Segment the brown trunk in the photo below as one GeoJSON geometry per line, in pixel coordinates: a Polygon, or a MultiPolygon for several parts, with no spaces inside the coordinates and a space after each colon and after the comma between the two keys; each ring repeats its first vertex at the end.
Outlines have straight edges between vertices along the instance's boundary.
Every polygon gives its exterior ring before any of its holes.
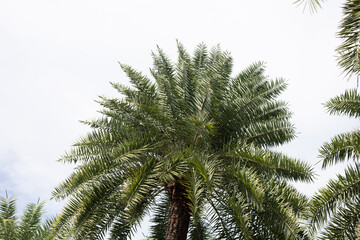
{"type": "Polygon", "coordinates": [[[177,181],[168,184],[167,187],[171,197],[170,202],[171,200],[171,208],[169,216],[168,224],[165,237],[165,240],[186,240],[190,220],[190,216],[189,201],[185,195],[186,191],[183,185],[182,185],[177,181]]]}

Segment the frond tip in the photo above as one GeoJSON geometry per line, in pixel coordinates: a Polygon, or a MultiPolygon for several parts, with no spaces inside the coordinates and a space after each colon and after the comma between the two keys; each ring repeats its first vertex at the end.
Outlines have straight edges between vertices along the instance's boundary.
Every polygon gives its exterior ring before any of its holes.
{"type": "Polygon", "coordinates": [[[325,0],[297,0],[293,3],[295,4],[299,5],[297,6],[303,5],[303,9],[309,9],[310,13],[314,13],[317,12],[318,9],[321,8],[321,2],[325,2],[325,0]]]}

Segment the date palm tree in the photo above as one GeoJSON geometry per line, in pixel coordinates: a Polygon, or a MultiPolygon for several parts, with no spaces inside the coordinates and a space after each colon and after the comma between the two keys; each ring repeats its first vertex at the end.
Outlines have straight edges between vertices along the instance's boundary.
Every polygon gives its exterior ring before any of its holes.
{"type": "Polygon", "coordinates": [[[53,238],[51,227],[52,221],[51,219],[47,220],[43,223],[41,223],[41,218],[44,213],[44,202],[32,203],[28,204],[25,208],[22,216],[19,221],[16,216],[16,200],[14,195],[9,197],[8,197],[6,193],[6,197],[0,197],[0,239],[5,240],[52,240],[53,238]]]}
{"type": "MultiPolygon", "coordinates": [[[[338,175],[336,179],[330,180],[326,187],[319,190],[315,195],[311,201],[310,209],[311,213],[310,222],[310,230],[312,234],[321,229],[322,231],[319,235],[321,239],[357,239],[358,229],[360,221],[360,165],[358,161],[360,157],[360,130],[358,129],[351,132],[340,134],[331,139],[331,141],[323,145],[320,150],[320,156],[322,160],[322,166],[325,170],[329,166],[341,162],[350,160],[354,161],[348,166],[343,175],[338,175]]],[[[339,96],[333,98],[325,104],[330,114],[347,115],[351,117],[360,117],[360,95],[356,89],[352,89],[339,96]]]]}
{"type": "MultiPolygon", "coordinates": [[[[360,73],[360,0],[345,0],[343,7],[343,17],[340,23],[340,29],[337,35],[343,42],[338,46],[336,50],[338,54],[337,57],[338,63],[341,68],[345,74],[349,76],[349,77],[353,75],[358,76],[360,73]]],[[[321,2],[324,2],[326,0],[296,0],[295,3],[303,4],[305,8],[308,7],[312,13],[321,7],[321,2]]]]}
{"type": "Polygon", "coordinates": [[[150,231],[151,239],[181,240],[188,239],[301,239],[304,235],[303,228],[296,219],[302,217],[306,207],[307,199],[286,181],[311,181],[313,177],[312,168],[305,163],[275,151],[271,148],[294,139],[294,129],[289,120],[291,115],[285,102],[276,99],[286,86],[283,79],[270,80],[265,76],[263,63],[255,63],[234,77],[231,77],[233,63],[230,55],[216,46],[209,51],[204,44],[198,45],[192,57],[178,42],[178,60],[173,64],[160,48],[153,54],[154,66],[150,71],[155,82],[127,65],[119,64],[130,80],[132,87],[115,83],[111,84],[124,97],[120,98],[101,97],[99,103],[103,107],[100,118],[83,122],[91,127],[92,131],[77,141],[71,150],[62,156],[60,162],[77,164],[74,172],[53,191],[53,199],[69,199],[55,224],[59,236],[74,239],[103,239],[108,236],[112,239],[126,239],[130,237],[146,214],[151,214],[153,226],[150,231]]]}
{"type": "MultiPolygon", "coordinates": [[[[309,229],[312,235],[319,231],[319,239],[360,239],[360,171],[360,166],[358,161],[360,150],[360,130],[355,130],[348,133],[340,134],[333,138],[330,142],[323,145],[320,150],[320,157],[323,163],[322,167],[325,169],[331,165],[348,160],[353,160],[353,164],[348,166],[343,175],[339,175],[334,179],[330,180],[326,187],[319,190],[315,195],[311,201],[309,229]]],[[[340,30],[337,35],[342,41],[341,45],[337,48],[338,56],[338,62],[344,73],[349,76],[354,75],[359,76],[360,70],[360,0],[346,0],[343,6],[343,11],[344,15],[340,25],[340,30]]],[[[339,96],[333,98],[325,104],[330,114],[345,115],[352,117],[360,117],[360,96],[357,89],[352,89],[339,96]]],[[[316,10],[324,0],[298,0],[297,2],[308,4],[312,10],[316,10]]]]}

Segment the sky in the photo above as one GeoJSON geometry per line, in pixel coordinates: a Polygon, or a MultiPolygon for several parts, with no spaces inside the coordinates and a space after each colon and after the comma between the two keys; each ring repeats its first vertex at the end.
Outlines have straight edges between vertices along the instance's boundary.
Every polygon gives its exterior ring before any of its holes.
{"type": "MultiPolygon", "coordinates": [[[[281,97],[288,102],[291,110],[294,114],[292,120],[298,133],[296,140],[278,149],[289,155],[313,164],[319,178],[312,184],[296,184],[300,191],[310,196],[336,174],[342,172],[342,166],[333,167],[325,171],[320,168],[317,157],[319,147],[335,135],[359,127],[358,121],[345,117],[328,115],[323,105],[326,101],[350,88],[356,87],[356,79],[346,79],[337,65],[335,48],[341,43],[336,34],[342,14],[341,5],[344,1],[326,1],[316,14],[311,14],[287,0],[270,1],[266,0],[249,1],[233,0],[216,1],[212,0],[151,0],[114,1],[74,0],[0,0],[0,187],[0,196],[4,196],[6,191],[17,196],[19,211],[29,202],[36,202],[39,198],[46,201],[47,215],[51,216],[59,212],[63,203],[49,200],[53,188],[70,174],[74,166],[55,162],[81,136],[89,130],[78,121],[95,118],[101,108],[95,101],[100,95],[118,96],[108,82],[128,83],[126,76],[121,72],[118,62],[128,64],[148,75],[152,65],[151,52],[158,44],[172,59],[176,60],[176,40],[180,41],[190,53],[200,43],[204,43],[210,47],[220,43],[222,49],[230,52],[234,60],[234,75],[255,61],[265,61],[267,68],[266,73],[271,78],[282,77],[287,80],[288,88],[281,97]]],[[[138,234],[147,230],[143,226],[138,234]]]]}

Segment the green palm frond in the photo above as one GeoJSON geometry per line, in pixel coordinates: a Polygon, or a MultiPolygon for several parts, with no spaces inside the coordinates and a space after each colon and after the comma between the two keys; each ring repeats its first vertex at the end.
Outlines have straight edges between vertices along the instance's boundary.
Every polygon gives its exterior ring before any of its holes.
{"type": "Polygon", "coordinates": [[[205,201],[206,188],[204,183],[200,174],[195,174],[197,173],[191,170],[188,178],[187,176],[187,183],[186,181],[187,191],[186,195],[189,200],[190,204],[189,208],[190,208],[192,218],[191,221],[190,234],[192,238],[199,239],[204,232],[204,228],[202,220],[205,206],[205,201]]]}
{"type": "Polygon", "coordinates": [[[16,219],[15,215],[16,213],[16,200],[15,195],[13,195],[9,197],[6,192],[6,197],[0,197],[0,217],[3,219],[16,219]]]}
{"type": "Polygon", "coordinates": [[[5,240],[9,240],[16,239],[18,231],[16,221],[16,200],[15,195],[10,196],[9,198],[6,193],[6,197],[0,197],[0,238],[5,240]]]}
{"type": "Polygon", "coordinates": [[[338,135],[331,139],[330,143],[324,143],[322,147],[321,147],[319,151],[320,155],[319,156],[322,161],[322,168],[325,168],[329,166],[337,163],[342,162],[348,159],[358,160],[360,157],[360,130],[355,130],[355,131],[338,135]]]}
{"type": "Polygon", "coordinates": [[[345,93],[335,97],[331,99],[327,102],[326,101],[325,106],[330,114],[345,115],[347,115],[351,117],[356,117],[356,118],[360,116],[360,96],[356,89],[349,89],[351,90],[346,90],[345,93]]]}
{"type": "MultiPolygon", "coordinates": [[[[158,98],[157,92],[156,85],[153,84],[151,80],[144,76],[139,72],[138,72],[129,66],[124,64],[119,63],[122,69],[127,75],[133,85],[141,95],[139,94],[140,97],[144,97],[150,100],[157,100],[158,98]]],[[[116,83],[112,83],[113,86],[117,89],[118,84],[116,83]]]]}
{"type": "MultiPolygon", "coordinates": [[[[140,163],[132,162],[135,158],[139,160],[146,156],[150,148],[141,141],[132,142],[124,142],[119,146],[113,150],[113,156],[102,155],[77,167],[76,171],[69,176],[65,181],[55,188],[52,194],[52,198],[58,200],[63,199],[74,193],[87,191],[89,187],[106,182],[108,184],[114,183],[120,181],[120,183],[125,179],[120,175],[113,175],[121,167],[123,172],[137,166],[140,163]]],[[[76,157],[78,153],[76,155],[71,157],[72,158],[76,157]]],[[[68,154],[66,158],[70,157],[68,154]]]]}
{"type": "Polygon", "coordinates": [[[262,209],[262,203],[264,192],[263,186],[260,182],[260,178],[254,169],[246,168],[244,167],[240,169],[233,166],[235,165],[230,165],[227,171],[231,177],[227,177],[232,183],[230,189],[233,189],[234,192],[240,192],[246,196],[247,202],[251,203],[254,208],[262,209]]]}
{"type": "Polygon", "coordinates": [[[170,198],[169,193],[165,192],[158,196],[158,197],[155,202],[155,206],[153,210],[153,216],[151,220],[152,224],[153,224],[150,228],[150,238],[153,239],[161,240],[165,240],[165,236],[170,210],[170,198]]]}
{"type": "Polygon", "coordinates": [[[202,217],[199,222],[190,221],[189,229],[188,234],[188,239],[191,240],[195,240],[212,239],[211,236],[212,235],[208,232],[211,232],[211,229],[208,222],[206,222],[202,217]]]}
{"type": "Polygon", "coordinates": [[[346,170],[344,176],[340,175],[337,176],[337,179],[329,181],[326,187],[323,188],[318,191],[313,198],[310,203],[310,211],[311,215],[309,225],[310,223],[310,232],[313,233],[317,230],[321,228],[330,218],[333,213],[335,213],[338,206],[343,203],[350,202],[356,197],[360,191],[360,165],[355,163],[355,166],[349,166],[346,170]]]}
{"type": "MultiPolygon", "coordinates": [[[[348,160],[354,161],[354,164],[347,167],[343,175],[337,175],[337,178],[329,181],[326,187],[319,190],[313,197],[310,203],[310,213],[308,218],[309,232],[313,236],[318,233],[319,239],[356,239],[356,225],[358,220],[354,218],[351,212],[357,212],[360,187],[360,167],[358,160],[360,155],[359,151],[360,147],[360,132],[358,129],[351,132],[339,134],[331,139],[330,141],[323,144],[319,151],[319,156],[322,162],[322,166],[324,169],[334,164],[348,160]]],[[[351,89],[340,95],[329,100],[325,105],[330,114],[345,115],[352,117],[360,117],[360,99],[356,89],[351,89]]]]}
{"type": "Polygon", "coordinates": [[[340,66],[343,70],[345,74],[350,76],[354,74],[359,76],[360,70],[360,47],[359,43],[360,39],[360,0],[352,0],[350,1],[345,1],[343,8],[344,16],[341,22],[340,27],[340,31],[338,32],[338,36],[342,41],[341,45],[337,48],[338,56],[338,62],[340,66]]]}
{"type": "Polygon", "coordinates": [[[44,201],[36,204],[32,203],[31,203],[26,206],[19,225],[19,236],[24,239],[33,239],[41,222],[41,217],[44,213],[43,209],[44,205],[44,201]]]}
{"type": "Polygon", "coordinates": [[[266,186],[273,192],[275,192],[275,194],[279,200],[279,202],[286,202],[291,208],[294,214],[300,219],[304,217],[304,215],[307,211],[309,201],[308,197],[300,192],[293,186],[285,181],[276,179],[271,179],[267,182],[266,186]]]}
{"type": "Polygon", "coordinates": [[[46,219],[42,224],[37,230],[34,236],[34,239],[51,240],[55,239],[55,233],[53,230],[53,225],[55,221],[56,218],[55,217],[51,217],[53,218],[46,219]]]}
{"type": "Polygon", "coordinates": [[[267,223],[266,225],[273,236],[277,236],[276,239],[294,239],[294,240],[299,238],[299,234],[302,229],[299,224],[295,214],[294,214],[292,209],[286,201],[277,197],[273,197],[277,194],[267,194],[264,200],[264,211],[259,216],[263,223],[267,223]]]}
{"type": "Polygon", "coordinates": [[[337,239],[341,240],[358,239],[357,232],[357,227],[359,223],[360,219],[360,200],[357,196],[353,201],[345,203],[345,206],[339,208],[331,217],[330,222],[321,233],[320,238],[324,240],[327,239],[337,239]]]}
{"type": "Polygon", "coordinates": [[[249,227],[249,213],[246,212],[248,205],[244,198],[241,194],[232,193],[232,195],[224,199],[219,198],[218,196],[208,199],[210,207],[209,212],[210,222],[212,227],[212,231],[215,236],[215,239],[253,239],[249,227]]]}
{"type": "Polygon", "coordinates": [[[316,12],[320,7],[321,9],[321,2],[325,2],[325,0],[297,0],[293,3],[300,5],[298,6],[303,5],[304,7],[304,11],[307,7],[309,9],[311,13],[312,13],[316,12]]]}
{"type": "Polygon", "coordinates": [[[44,223],[42,223],[42,218],[45,212],[44,209],[44,202],[31,203],[26,205],[24,209],[23,214],[20,218],[17,218],[16,213],[16,201],[15,194],[9,197],[6,192],[6,197],[0,197],[0,239],[5,240],[50,240],[54,239],[55,234],[54,230],[51,225],[54,219],[45,219],[44,223]]]}
{"type": "Polygon", "coordinates": [[[300,181],[311,182],[313,179],[313,168],[309,165],[297,159],[291,158],[281,153],[269,151],[270,150],[264,151],[263,149],[251,146],[252,145],[241,145],[236,149],[232,150],[225,154],[225,156],[238,162],[242,165],[243,164],[258,169],[259,173],[271,178],[273,176],[281,177],[285,179],[300,181]]]}
{"type": "Polygon", "coordinates": [[[269,83],[265,81],[263,76],[261,76],[262,81],[258,83],[253,81],[257,81],[256,76],[252,79],[246,79],[246,81],[240,81],[233,86],[233,91],[229,91],[228,95],[228,101],[222,107],[224,108],[222,110],[224,115],[222,118],[222,122],[218,129],[226,131],[234,130],[236,125],[240,124],[245,121],[249,122],[250,117],[257,117],[253,113],[260,107],[269,102],[285,89],[286,85],[283,80],[279,80],[269,83]],[[228,130],[227,128],[232,126],[234,127],[228,130]]]}

